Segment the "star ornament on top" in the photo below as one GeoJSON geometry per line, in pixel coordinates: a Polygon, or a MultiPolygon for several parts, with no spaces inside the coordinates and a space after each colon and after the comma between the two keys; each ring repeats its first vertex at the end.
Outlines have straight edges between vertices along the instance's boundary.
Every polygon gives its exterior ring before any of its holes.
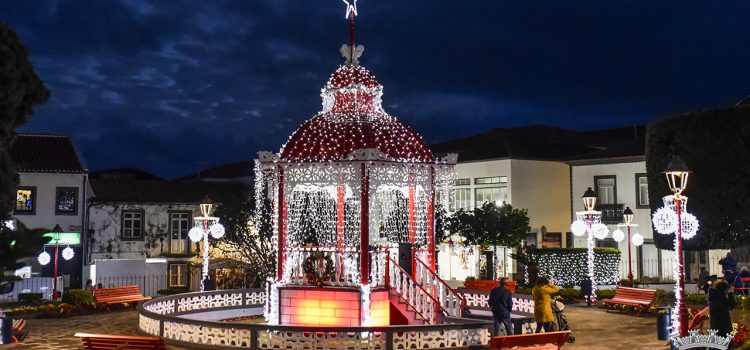
{"type": "Polygon", "coordinates": [[[345,18],[349,18],[350,14],[353,13],[355,17],[356,16],[358,15],[357,8],[357,0],[343,0],[341,1],[347,5],[347,6],[345,18]],[[350,1],[354,1],[351,4],[350,1]]]}

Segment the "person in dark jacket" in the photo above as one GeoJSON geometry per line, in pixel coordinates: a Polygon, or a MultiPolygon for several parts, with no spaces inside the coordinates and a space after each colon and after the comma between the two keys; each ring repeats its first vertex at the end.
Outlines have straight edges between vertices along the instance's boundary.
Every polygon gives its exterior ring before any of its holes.
{"type": "Polygon", "coordinates": [[[724,275],[724,279],[731,284],[734,280],[734,275],[736,271],[736,267],[737,265],[736,260],[732,257],[730,252],[727,252],[726,256],[719,261],[719,263],[722,267],[724,275]]]}
{"type": "Polygon", "coordinates": [[[488,303],[492,311],[494,324],[494,335],[498,337],[500,329],[500,324],[503,323],[505,330],[505,335],[513,335],[513,328],[511,322],[511,313],[513,305],[512,294],[509,290],[505,288],[507,281],[507,277],[501,277],[499,286],[491,290],[488,303]]]}
{"type": "Polygon", "coordinates": [[[730,287],[729,283],[723,279],[717,279],[709,289],[708,296],[710,329],[718,330],[717,335],[726,336],[733,330],[730,312],[735,306],[735,299],[734,294],[730,287]]]}

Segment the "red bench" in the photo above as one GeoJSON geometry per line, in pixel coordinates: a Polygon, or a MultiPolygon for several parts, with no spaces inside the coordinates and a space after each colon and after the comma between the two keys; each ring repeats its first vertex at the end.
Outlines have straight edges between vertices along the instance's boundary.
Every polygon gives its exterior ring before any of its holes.
{"type": "Polygon", "coordinates": [[[704,321],[705,321],[708,315],[709,311],[709,307],[705,307],[704,309],[693,315],[693,317],[689,323],[688,325],[688,329],[691,330],[697,329],[700,331],[702,331],[704,321]]]}
{"type": "Polygon", "coordinates": [[[167,350],[166,346],[162,338],[158,337],[131,336],[119,335],[89,334],[91,333],[76,333],[75,336],[81,338],[85,350],[117,350],[121,349],[136,350],[167,350]]]}
{"type": "Polygon", "coordinates": [[[26,336],[28,333],[28,331],[25,331],[26,321],[27,320],[21,319],[15,319],[13,320],[12,329],[12,341],[15,342],[19,342],[23,340],[26,336]]]}
{"type": "Polygon", "coordinates": [[[529,334],[492,337],[490,345],[490,349],[506,349],[523,345],[525,350],[533,349],[540,350],[552,350],[561,349],[564,344],[568,342],[571,331],[559,331],[557,332],[550,332],[529,334]]]}
{"type": "Polygon", "coordinates": [[[108,306],[113,304],[134,303],[150,300],[151,298],[142,294],[139,287],[135,285],[127,286],[97,289],[93,291],[96,302],[103,304],[108,307],[108,306]]]}
{"type": "Polygon", "coordinates": [[[617,287],[614,297],[610,299],[605,299],[599,300],[604,304],[630,306],[636,308],[638,316],[643,311],[649,310],[655,298],[657,290],[651,289],[644,289],[625,287],[617,287]]]}

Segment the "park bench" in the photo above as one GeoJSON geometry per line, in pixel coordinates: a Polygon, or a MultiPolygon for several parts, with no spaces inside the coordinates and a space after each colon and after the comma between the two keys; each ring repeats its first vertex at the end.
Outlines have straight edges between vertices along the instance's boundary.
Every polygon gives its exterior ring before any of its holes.
{"type": "Polygon", "coordinates": [[[506,349],[514,347],[522,346],[524,350],[534,349],[537,350],[556,350],[561,349],[564,344],[567,343],[571,332],[569,331],[560,331],[556,332],[552,332],[525,334],[521,335],[501,336],[496,336],[491,339],[491,349],[506,349]]]}
{"type": "Polygon", "coordinates": [[[26,324],[26,320],[22,319],[14,319],[12,325],[12,342],[20,342],[25,338],[28,333],[25,329],[26,324]]]}
{"type": "Polygon", "coordinates": [[[696,330],[702,331],[703,324],[707,317],[709,312],[709,307],[705,307],[705,308],[693,315],[693,317],[690,321],[688,325],[688,329],[691,330],[698,329],[696,330]]]}
{"type": "Polygon", "coordinates": [[[649,310],[655,298],[657,290],[651,289],[644,289],[625,287],[617,287],[614,297],[610,299],[605,299],[599,300],[604,304],[630,306],[636,308],[638,316],[643,310],[649,310]]]}
{"type": "Polygon", "coordinates": [[[97,303],[103,304],[108,308],[111,304],[135,303],[142,301],[146,301],[151,299],[151,297],[145,296],[141,293],[140,288],[135,285],[130,286],[124,286],[118,287],[97,289],[93,292],[97,303]]]}
{"type": "Polygon", "coordinates": [[[76,333],[75,336],[81,338],[85,350],[117,350],[121,349],[134,350],[167,350],[166,345],[161,337],[132,336],[120,335],[90,334],[91,333],[76,333]]]}

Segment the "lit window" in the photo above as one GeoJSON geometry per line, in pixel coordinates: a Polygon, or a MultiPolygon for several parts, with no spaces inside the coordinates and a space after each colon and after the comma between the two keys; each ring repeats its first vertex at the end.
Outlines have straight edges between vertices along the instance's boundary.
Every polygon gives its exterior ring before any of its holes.
{"type": "Polygon", "coordinates": [[[453,211],[457,211],[461,209],[466,210],[470,210],[471,198],[471,189],[467,188],[463,188],[461,189],[456,189],[454,195],[454,201],[451,210],[453,211]]]}
{"type": "Polygon", "coordinates": [[[615,176],[608,176],[606,177],[595,177],[596,185],[596,190],[598,198],[597,203],[601,205],[608,204],[616,204],[615,191],[615,176]]]}
{"type": "Polygon", "coordinates": [[[461,186],[470,185],[470,178],[464,178],[460,179],[455,179],[455,186],[461,186]]]}
{"type": "Polygon", "coordinates": [[[186,263],[173,263],[169,265],[169,288],[183,288],[187,286],[188,267],[186,263]]]}
{"type": "Polygon", "coordinates": [[[14,210],[14,214],[35,214],[36,187],[18,187],[16,195],[16,200],[14,210]]]}
{"type": "Polygon", "coordinates": [[[56,215],[78,215],[78,187],[58,187],[56,190],[56,215]]]}
{"type": "Polygon", "coordinates": [[[144,224],[144,220],[143,219],[144,215],[143,211],[137,210],[132,210],[128,211],[123,211],[122,218],[122,239],[143,239],[144,224]]]}
{"type": "Polygon", "coordinates": [[[475,184],[477,185],[492,184],[507,183],[507,176],[500,176],[496,177],[489,177],[475,178],[475,184]]]}
{"type": "Polygon", "coordinates": [[[476,208],[480,208],[483,204],[488,202],[500,205],[507,201],[507,187],[494,187],[492,188],[477,188],[475,191],[475,200],[476,208]]]}

